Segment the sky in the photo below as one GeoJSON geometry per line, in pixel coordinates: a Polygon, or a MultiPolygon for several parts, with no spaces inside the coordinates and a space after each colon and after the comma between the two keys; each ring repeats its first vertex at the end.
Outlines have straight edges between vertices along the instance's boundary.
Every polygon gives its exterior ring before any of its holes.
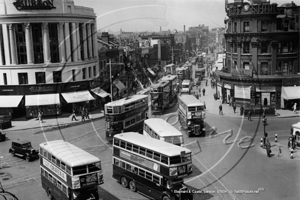
{"type": "MultiPolygon", "coordinates": [[[[93,8],[97,18],[97,27],[98,31],[110,31],[119,32],[120,30],[128,32],[159,31],[161,26],[161,30],[183,31],[185,26],[187,31],[189,27],[201,25],[209,26],[209,29],[219,27],[225,27],[224,20],[226,16],[225,9],[225,0],[73,0],[75,5],[93,8]]],[[[269,0],[273,3],[277,3],[281,5],[284,3],[289,3],[292,1],[284,0],[269,0]]],[[[229,4],[234,0],[228,0],[229,4]]],[[[299,7],[300,3],[296,3],[299,7]]]]}

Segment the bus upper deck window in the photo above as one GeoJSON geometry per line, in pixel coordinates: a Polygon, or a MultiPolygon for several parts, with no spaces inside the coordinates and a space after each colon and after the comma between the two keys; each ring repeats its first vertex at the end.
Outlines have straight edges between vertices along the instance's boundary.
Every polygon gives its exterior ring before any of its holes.
{"type": "Polygon", "coordinates": [[[73,173],[73,175],[78,175],[87,173],[87,169],[86,165],[84,165],[82,166],[73,167],[72,169],[73,173]]]}

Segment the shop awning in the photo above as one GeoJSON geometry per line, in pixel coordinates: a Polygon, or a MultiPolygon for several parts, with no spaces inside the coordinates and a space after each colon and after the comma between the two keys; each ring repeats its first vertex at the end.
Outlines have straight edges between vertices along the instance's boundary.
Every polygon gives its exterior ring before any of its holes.
{"type": "Polygon", "coordinates": [[[151,68],[147,68],[147,69],[153,76],[157,75],[155,73],[151,68]]]}
{"type": "Polygon", "coordinates": [[[49,105],[60,104],[59,94],[57,93],[53,93],[55,94],[45,94],[29,95],[25,95],[25,106],[34,106],[49,105]]]}
{"type": "Polygon", "coordinates": [[[0,107],[3,108],[11,108],[18,107],[19,104],[23,97],[23,95],[0,95],[0,107]]]}
{"type": "Polygon", "coordinates": [[[61,93],[64,99],[69,103],[83,102],[86,101],[94,100],[94,98],[90,93],[89,91],[77,91],[77,92],[61,93]]]}
{"type": "Polygon", "coordinates": [[[256,92],[276,92],[276,90],[275,86],[263,86],[259,87],[256,87],[256,92]]]}
{"type": "Polygon", "coordinates": [[[282,98],[287,100],[296,99],[300,99],[300,86],[292,86],[290,87],[282,87],[282,92],[281,96],[282,98]]]}
{"type": "Polygon", "coordinates": [[[126,90],[126,88],[122,82],[118,80],[119,81],[115,81],[113,82],[115,86],[120,90],[118,91],[122,91],[126,90]]]}
{"type": "Polygon", "coordinates": [[[103,90],[99,87],[92,89],[91,91],[102,98],[104,98],[108,96],[110,96],[110,94],[103,90]]]}

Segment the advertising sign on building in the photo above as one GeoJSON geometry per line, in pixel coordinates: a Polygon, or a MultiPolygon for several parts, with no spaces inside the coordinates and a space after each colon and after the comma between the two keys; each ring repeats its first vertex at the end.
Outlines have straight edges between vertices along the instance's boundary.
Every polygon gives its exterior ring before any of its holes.
{"type": "Polygon", "coordinates": [[[234,86],[234,97],[237,98],[246,99],[250,99],[250,96],[251,86],[234,86]]]}

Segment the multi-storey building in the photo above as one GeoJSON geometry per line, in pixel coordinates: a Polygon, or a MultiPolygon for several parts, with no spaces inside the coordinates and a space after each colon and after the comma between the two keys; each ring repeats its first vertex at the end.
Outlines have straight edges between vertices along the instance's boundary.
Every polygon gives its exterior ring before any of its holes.
{"type": "Polygon", "coordinates": [[[73,108],[86,106],[87,107],[94,105],[93,98],[90,93],[90,81],[98,77],[99,72],[98,63],[98,57],[96,16],[92,8],[88,8],[80,6],[76,6],[72,0],[0,0],[0,109],[2,113],[11,113],[15,114],[20,113],[29,117],[36,117],[39,110],[45,115],[60,115],[63,107],[69,110],[73,108]]]}
{"type": "Polygon", "coordinates": [[[286,108],[291,109],[294,103],[300,104],[300,78],[299,73],[300,69],[299,40],[299,27],[300,11],[299,6],[292,2],[284,4],[280,6],[265,0],[257,1],[236,1],[233,3],[227,3],[226,6],[227,19],[225,20],[226,28],[225,38],[226,42],[226,52],[225,71],[217,71],[218,91],[224,100],[228,100],[230,95],[238,103],[249,105],[252,107],[261,107],[272,112],[276,109],[281,108],[286,108]]]}

